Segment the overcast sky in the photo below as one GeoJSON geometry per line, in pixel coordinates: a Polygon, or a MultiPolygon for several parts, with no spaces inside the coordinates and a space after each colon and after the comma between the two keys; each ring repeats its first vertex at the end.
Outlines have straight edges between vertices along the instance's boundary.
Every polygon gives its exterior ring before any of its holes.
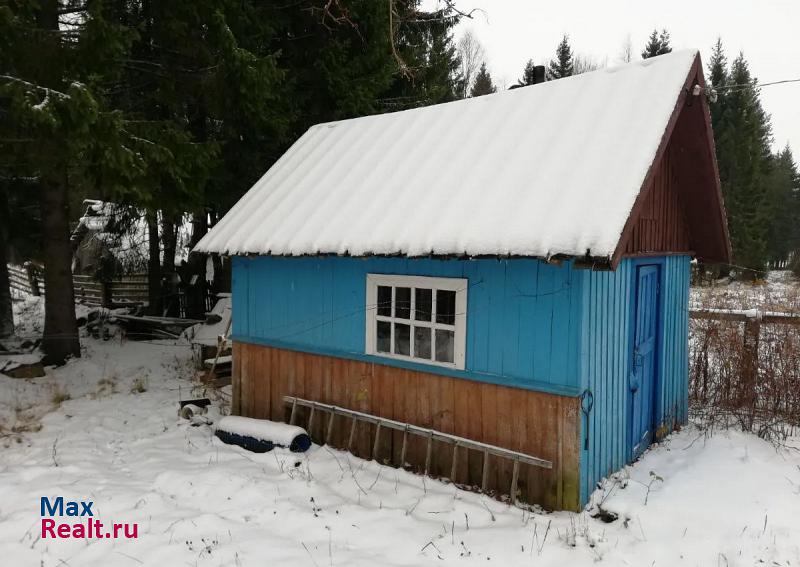
{"type": "MultiPolygon", "coordinates": [[[[532,57],[537,64],[543,64],[551,58],[563,34],[568,33],[574,52],[616,65],[626,39],[630,34],[636,58],[638,57],[652,29],[666,27],[671,34],[673,49],[699,48],[706,63],[711,47],[719,35],[722,39],[730,60],[743,50],[754,74],[762,83],[800,77],[800,0],[663,0],[659,2],[640,0],[585,0],[544,2],[531,0],[456,0],[456,6],[465,12],[478,7],[485,12],[474,12],[472,20],[464,19],[455,35],[470,27],[484,44],[488,68],[498,84],[504,86],[513,84],[519,77],[526,61],[532,57]]],[[[776,147],[781,148],[790,141],[796,159],[800,162],[800,82],[763,88],[762,101],[767,112],[771,114],[776,147]]],[[[438,0],[426,0],[432,6],[438,0]]]]}

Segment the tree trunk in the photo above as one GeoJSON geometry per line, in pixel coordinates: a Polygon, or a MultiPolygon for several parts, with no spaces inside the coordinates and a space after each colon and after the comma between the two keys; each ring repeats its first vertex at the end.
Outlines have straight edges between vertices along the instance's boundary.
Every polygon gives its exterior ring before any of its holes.
{"type": "Polygon", "coordinates": [[[45,364],[63,364],[69,356],[80,357],[80,346],[75,314],[75,306],[71,267],[71,253],[69,223],[68,189],[65,184],[55,184],[46,180],[41,186],[41,210],[43,237],[43,254],[45,266],[44,280],[45,284],[45,321],[42,348],[45,354],[45,364]]]}
{"type": "Polygon", "coordinates": [[[8,204],[5,188],[0,188],[0,338],[8,337],[14,334],[13,316],[7,260],[8,234],[7,235],[8,219],[8,204]]]}
{"type": "Polygon", "coordinates": [[[162,311],[168,316],[180,317],[181,313],[176,271],[175,261],[177,237],[176,228],[176,224],[171,216],[162,211],[161,234],[161,238],[163,246],[163,256],[161,268],[162,284],[162,311]]]}
{"type": "MultiPolygon", "coordinates": [[[[198,253],[191,253],[189,259],[184,280],[187,282],[186,290],[187,318],[204,318],[206,311],[206,283],[205,279],[206,261],[207,255],[198,253]],[[194,285],[190,284],[194,278],[194,285]],[[190,277],[196,275],[196,278],[190,277]]],[[[192,235],[189,248],[192,249],[208,231],[206,212],[202,210],[193,214],[192,227],[192,235]]]]}
{"type": "Polygon", "coordinates": [[[162,212],[162,230],[163,258],[161,268],[163,277],[169,277],[175,273],[175,261],[177,240],[176,225],[172,218],[162,212]]]}
{"type": "Polygon", "coordinates": [[[149,314],[158,316],[161,315],[161,277],[160,246],[157,213],[153,212],[147,214],[148,232],[148,246],[149,250],[148,267],[148,292],[149,314]]]}

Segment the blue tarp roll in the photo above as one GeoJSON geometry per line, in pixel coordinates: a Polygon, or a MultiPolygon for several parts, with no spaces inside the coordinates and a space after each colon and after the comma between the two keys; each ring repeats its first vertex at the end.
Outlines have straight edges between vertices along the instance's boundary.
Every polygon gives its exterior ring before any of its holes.
{"type": "Polygon", "coordinates": [[[303,428],[287,424],[237,416],[225,416],[218,422],[215,433],[217,437],[225,443],[238,445],[250,451],[261,453],[271,451],[275,446],[288,448],[293,452],[306,452],[311,446],[312,442],[308,434],[303,428]]]}

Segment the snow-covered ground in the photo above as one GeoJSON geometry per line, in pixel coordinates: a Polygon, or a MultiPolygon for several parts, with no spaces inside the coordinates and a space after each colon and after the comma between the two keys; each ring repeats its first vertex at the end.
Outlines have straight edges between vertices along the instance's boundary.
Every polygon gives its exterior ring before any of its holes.
{"type": "Polygon", "coordinates": [[[767,311],[777,311],[800,312],[800,281],[789,270],[776,270],[768,273],[765,280],[754,283],[740,281],[724,282],[711,286],[695,287],[691,289],[690,301],[693,307],[731,309],[759,309],[767,311]]]}
{"type": "MultiPolygon", "coordinates": [[[[691,426],[667,439],[593,497],[621,517],[608,525],[586,513],[530,513],[445,484],[317,446],[301,456],[281,449],[258,455],[221,443],[207,426],[193,427],[177,416],[178,400],[199,394],[189,363],[189,347],[171,342],[106,342],[84,338],[85,356],[34,380],[11,379],[0,375],[0,481],[0,564],[13,566],[260,565],[538,565],[800,565],[800,437],[788,440],[796,449],[779,449],[753,436],[730,431],[707,437],[691,426]],[[137,539],[41,539],[40,497],[93,501],[95,518],[105,523],[137,523],[137,539]]],[[[213,420],[225,411],[219,399],[208,413],[213,420]]],[[[85,518],[65,518],[72,524],[85,518]]]]}

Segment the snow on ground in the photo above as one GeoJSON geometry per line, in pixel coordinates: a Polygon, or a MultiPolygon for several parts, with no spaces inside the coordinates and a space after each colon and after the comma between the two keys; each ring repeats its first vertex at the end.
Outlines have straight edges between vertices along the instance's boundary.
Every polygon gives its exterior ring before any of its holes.
{"type": "Polygon", "coordinates": [[[788,270],[769,271],[765,280],[754,283],[739,281],[723,281],[712,286],[692,287],[690,301],[693,307],[729,309],[760,309],[770,311],[779,311],[800,312],[800,281],[788,270]]]}
{"type": "MultiPolygon", "coordinates": [[[[0,377],[0,416],[8,420],[0,434],[0,564],[53,566],[164,565],[305,565],[311,567],[338,565],[677,565],[800,565],[800,437],[787,441],[793,448],[778,449],[754,436],[727,430],[707,436],[690,426],[651,450],[595,493],[592,498],[621,517],[608,525],[586,513],[531,513],[449,485],[316,445],[300,456],[281,449],[258,455],[219,442],[208,425],[193,427],[177,416],[178,400],[200,395],[189,364],[190,351],[187,343],[102,341],[83,337],[84,356],[33,380],[0,377]],[[137,523],[137,539],[41,539],[40,497],[94,501],[95,518],[107,526],[113,522],[137,523]]],[[[217,421],[226,410],[220,398],[216,398],[207,417],[217,421]]],[[[36,318],[33,300],[24,303],[36,318]]],[[[28,319],[20,328],[36,326],[28,319]]],[[[84,518],[65,518],[75,524],[84,518]]]]}
{"type": "MultiPolygon", "coordinates": [[[[186,366],[188,348],[162,344],[85,340],[86,356],[37,379],[0,381],[3,390],[22,384],[57,384],[72,396],[41,419],[42,430],[8,438],[0,451],[0,554],[7,565],[357,565],[484,564],[592,565],[598,560],[611,565],[756,565],[798,565],[800,561],[800,451],[780,450],[753,436],[728,431],[706,438],[691,427],[669,438],[611,484],[603,507],[622,514],[617,521],[607,525],[582,513],[531,514],[476,494],[319,446],[300,456],[284,450],[258,455],[219,442],[209,426],[193,427],[177,417],[177,400],[195,394],[186,366]],[[99,521],[138,523],[138,539],[40,540],[40,496],[60,496],[70,500],[93,500],[99,521]],[[138,392],[137,382],[144,377],[147,391],[138,392]]],[[[208,416],[219,418],[216,406],[208,416]]]]}

